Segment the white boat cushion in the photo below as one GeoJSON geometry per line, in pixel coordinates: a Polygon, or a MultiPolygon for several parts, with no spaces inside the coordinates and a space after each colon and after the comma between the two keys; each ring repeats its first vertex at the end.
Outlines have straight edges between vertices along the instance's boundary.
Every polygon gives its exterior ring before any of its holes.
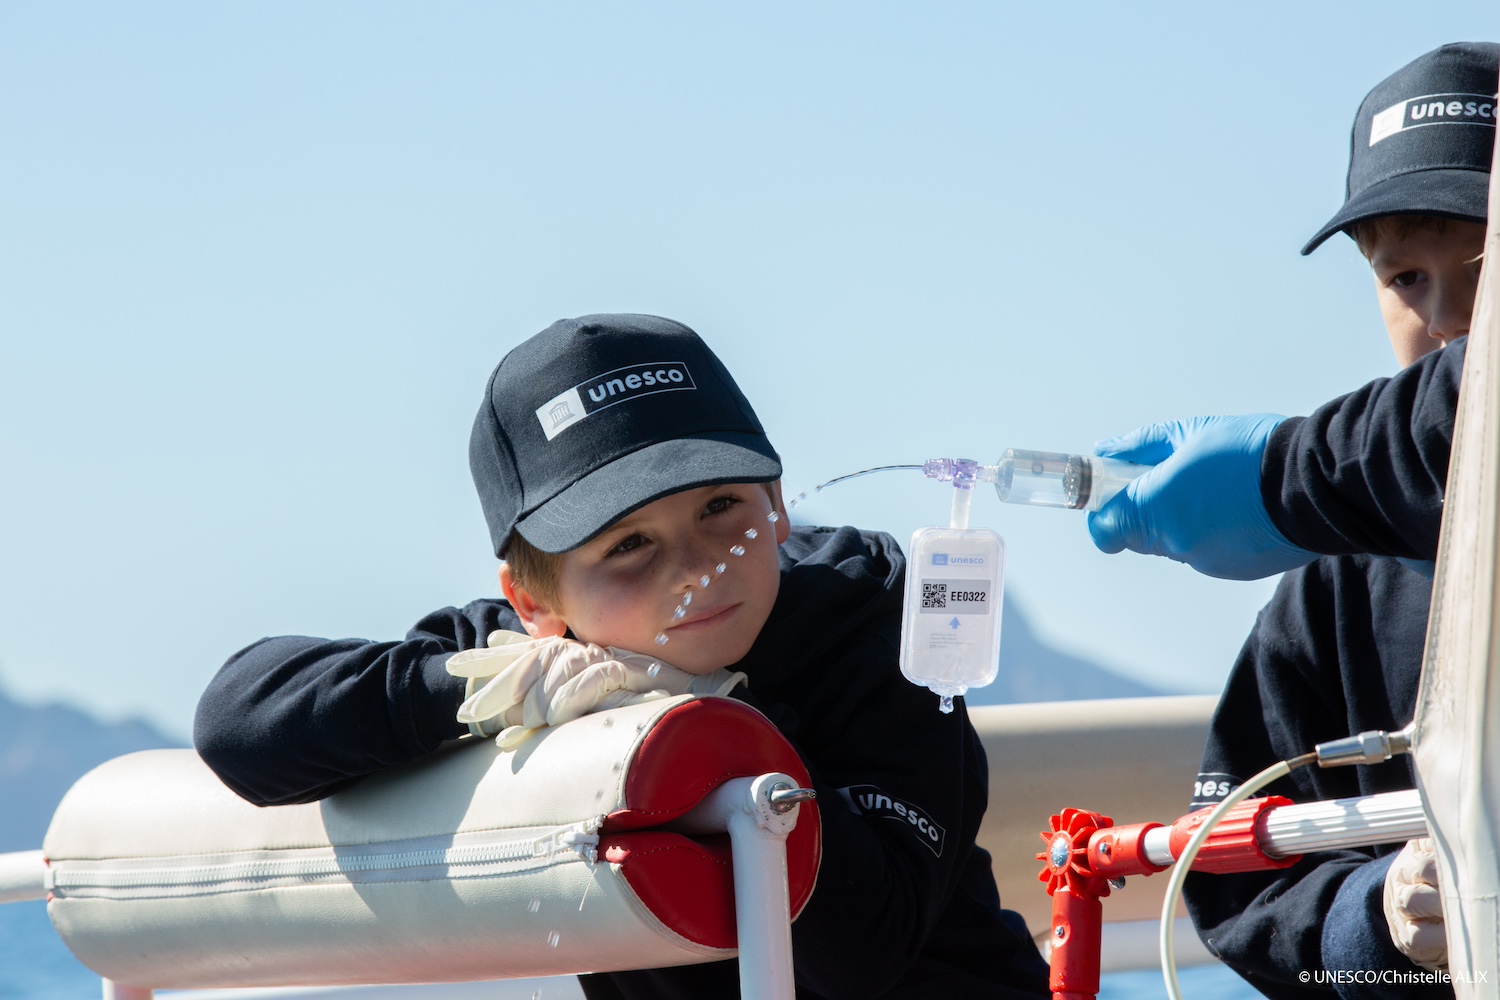
{"type": "MultiPolygon", "coordinates": [[[[421,762],[383,772],[318,803],[257,809],[228,791],[191,751],[148,751],[110,761],[81,778],[60,804],[43,845],[50,869],[49,915],[62,938],[85,965],[116,983],[152,988],[447,982],[658,967],[716,960],[734,955],[733,891],[726,837],[691,838],[663,829],[725,780],[776,771],[809,781],[798,755],[763,716],[737,700],[679,696],[598,713],[538,733],[511,751],[469,738],[421,762]]],[[[788,871],[794,916],[811,896],[820,854],[818,811],[805,804],[788,843],[788,871]]]]}

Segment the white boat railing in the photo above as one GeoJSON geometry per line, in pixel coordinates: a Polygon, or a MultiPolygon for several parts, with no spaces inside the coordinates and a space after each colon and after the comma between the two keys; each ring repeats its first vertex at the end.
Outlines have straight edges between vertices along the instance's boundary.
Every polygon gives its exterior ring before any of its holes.
{"type": "MultiPolygon", "coordinates": [[[[1045,948],[1050,924],[1050,900],[1037,876],[1040,833],[1049,815],[1070,804],[1084,804],[1112,817],[1116,825],[1173,819],[1185,812],[1215,699],[1211,695],[975,707],[969,711],[990,758],[990,803],[977,843],[991,852],[1004,906],[1021,911],[1045,948]],[[1117,762],[1131,760],[1130,781],[1122,781],[1117,762]]],[[[790,938],[785,907],[785,879],[750,878],[749,871],[776,871],[775,848],[751,842],[765,819],[763,805],[749,810],[751,779],[739,779],[745,788],[727,786],[675,826],[682,832],[728,831],[734,843],[736,893],[742,884],[752,893],[779,885],[779,893],[746,906],[772,916],[741,922],[741,928],[763,927],[760,940],[742,939],[742,952],[772,956],[743,965],[754,975],[790,967],[790,938]]],[[[1272,824],[1277,845],[1293,852],[1332,848],[1368,835],[1369,824],[1406,827],[1423,819],[1415,791],[1376,798],[1284,807],[1272,824]]],[[[1138,877],[1107,900],[1101,958],[1103,972],[1154,967],[1154,942],[1166,878],[1138,877]]],[[[0,856],[0,902],[46,898],[49,875],[41,850],[0,856]]],[[[222,995],[242,998],[313,996],[344,992],[344,987],[238,990],[222,995]]],[[[1180,965],[1214,961],[1179,915],[1180,965]]],[[[551,1000],[582,995],[569,979],[529,979],[523,982],[551,1000]]],[[[783,985],[747,982],[745,996],[782,996],[783,985]]],[[[113,986],[115,1000],[144,1000],[151,992],[113,986]]],[[[349,987],[349,996],[366,996],[373,986],[349,987]]],[[[224,991],[192,991],[180,995],[209,998],[224,991]]],[[[757,779],[761,790],[790,778],[757,779]]],[[[463,996],[465,987],[455,983],[453,996],[463,996]]]]}

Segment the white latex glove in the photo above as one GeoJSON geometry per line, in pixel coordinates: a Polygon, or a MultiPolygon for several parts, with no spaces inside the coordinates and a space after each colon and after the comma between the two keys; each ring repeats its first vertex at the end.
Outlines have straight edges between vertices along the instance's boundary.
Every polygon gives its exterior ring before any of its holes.
{"type": "Polygon", "coordinates": [[[1435,854],[1430,838],[1409,840],[1391,865],[1385,880],[1383,902],[1390,933],[1395,946],[1414,963],[1432,972],[1447,966],[1447,944],[1435,854]]]}
{"type": "Polygon", "coordinates": [[[498,630],[488,635],[487,648],[462,651],[450,658],[445,666],[450,674],[467,678],[466,697],[456,716],[476,736],[496,735],[501,747],[515,746],[535,728],[560,724],[589,713],[674,694],[725,694],[746,677],[721,669],[706,675],[692,675],[660,660],[614,647],[604,647],[559,637],[535,639],[520,633],[498,630]]]}

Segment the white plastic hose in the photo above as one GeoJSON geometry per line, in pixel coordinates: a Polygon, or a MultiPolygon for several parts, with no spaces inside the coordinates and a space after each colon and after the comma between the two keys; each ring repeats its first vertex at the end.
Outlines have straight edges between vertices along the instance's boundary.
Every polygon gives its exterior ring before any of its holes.
{"type": "Polygon", "coordinates": [[[1263,770],[1237,788],[1211,812],[1200,828],[1191,837],[1173,866],[1166,888],[1160,927],[1160,944],[1161,962],[1168,1000],[1183,1000],[1176,972],[1174,942],[1174,918],[1186,877],[1196,856],[1218,823],[1229,811],[1264,787],[1294,770],[1317,759],[1315,752],[1286,761],[1282,761],[1263,770]]]}

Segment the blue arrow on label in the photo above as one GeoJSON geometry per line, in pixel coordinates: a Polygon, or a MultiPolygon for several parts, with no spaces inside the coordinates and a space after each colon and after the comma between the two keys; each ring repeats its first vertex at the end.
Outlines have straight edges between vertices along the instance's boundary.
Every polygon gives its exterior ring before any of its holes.
{"type": "Polygon", "coordinates": [[[959,621],[955,616],[950,623],[950,628],[957,629],[960,625],[959,621]]]}

